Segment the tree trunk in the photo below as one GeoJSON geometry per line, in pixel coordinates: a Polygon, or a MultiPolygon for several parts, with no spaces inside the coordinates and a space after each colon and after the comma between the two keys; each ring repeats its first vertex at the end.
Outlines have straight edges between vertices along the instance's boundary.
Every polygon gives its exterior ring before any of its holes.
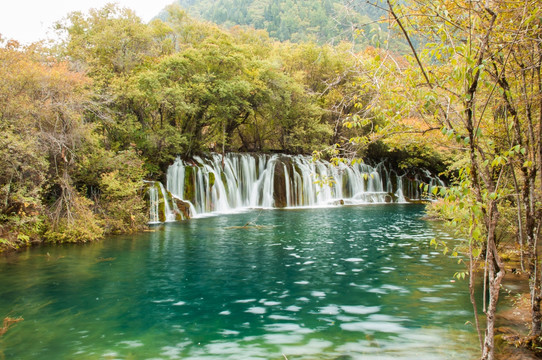
{"type": "Polygon", "coordinates": [[[528,264],[529,282],[531,301],[531,327],[530,336],[540,336],[542,333],[541,295],[541,273],[538,265],[539,261],[536,227],[536,221],[534,211],[532,207],[532,197],[531,192],[534,187],[534,183],[528,179],[525,183],[525,191],[524,206],[526,210],[526,217],[525,226],[528,249],[528,264]]]}
{"type": "Polygon", "coordinates": [[[501,283],[505,273],[504,265],[498,253],[495,230],[499,216],[496,203],[492,201],[488,213],[488,228],[487,247],[488,247],[486,263],[488,267],[489,289],[489,302],[486,313],[487,324],[484,344],[482,356],[482,360],[494,360],[494,334],[495,318],[501,283]]]}
{"type": "Polygon", "coordinates": [[[476,273],[475,271],[476,261],[473,255],[473,244],[472,246],[473,239],[469,243],[469,290],[470,300],[473,307],[476,328],[479,340],[481,351],[483,348],[483,343],[484,343],[481,331],[478,313],[478,307],[476,303],[475,290],[475,277],[476,273]]]}

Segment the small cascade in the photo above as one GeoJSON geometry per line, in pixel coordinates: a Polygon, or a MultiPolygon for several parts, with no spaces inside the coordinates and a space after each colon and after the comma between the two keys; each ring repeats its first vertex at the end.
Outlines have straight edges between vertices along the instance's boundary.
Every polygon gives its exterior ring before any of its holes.
{"type": "Polygon", "coordinates": [[[160,190],[161,198],[163,199],[164,203],[164,210],[165,222],[169,222],[177,220],[176,219],[176,213],[178,213],[178,209],[177,209],[175,204],[172,200],[172,197],[168,195],[162,183],[158,182],[160,190]],[[176,212],[172,211],[175,207],[176,212]]]}
{"type": "Polygon", "coordinates": [[[153,185],[149,186],[148,190],[149,200],[149,224],[153,224],[160,223],[159,212],[159,199],[157,186],[153,185]]]}
{"type": "Polygon", "coordinates": [[[165,189],[162,183],[157,181],[145,181],[148,188],[147,190],[149,203],[149,224],[156,224],[166,222],[171,222],[183,217],[181,211],[180,211],[170,195],[165,189]]]}
{"type": "Polygon", "coordinates": [[[395,193],[396,198],[398,203],[405,203],[407,202],[404,196],[403,189],[403,179],[404,175],[402,175],[397,177],[397,189],[395,193]]]}
{"type": "Polygon", "coordinates": [[[343,204],[363,204],[396,202],[401,203],[417,200],[428,200],[421,198],[420,183],[442,186],[442,181],[425,171],[410,174],[405,172],[398,174],[396,170],[389,169],[383,161],[375,166],[364,164],[347,165],[340,163],[337,167],[322,161],[314,161],[308,156],[237,154],[227,154],[222,160],[222,155],[214,154],[207,158],[195,157],[190,164],[178,158],[167,170],[167,191],[160,189],[162,194],[171,194],[164,203],[166,214],[167,221],[171,221],[179,211],[175,207],[176,202],[183,201],[192,216],[202,216],[212,213],[228,213],[250,208],[316,207],[343,204]]]}

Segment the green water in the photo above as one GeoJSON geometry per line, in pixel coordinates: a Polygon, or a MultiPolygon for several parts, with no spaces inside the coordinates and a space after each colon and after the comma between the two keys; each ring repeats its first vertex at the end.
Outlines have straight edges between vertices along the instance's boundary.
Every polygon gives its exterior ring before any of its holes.
{"type": "Polygon", "coordinates": [[[453,241],[438,225],[419,220],[424,207],[415,205],[375,205],[324,209],[258,211],[199,219],[159,227],[156,232],[112,238],[97,244],[36,249],[0,259],[0,315],[25,318],[0,338],[0,359],[285,359],[381,359],[426,359],[475,358],[476,339],[471,325],[467,324],[472,318],[466,283],[451,281],[457,262],[428,247],[432,237],[453,241]],[[264,227],[241,229],[232,227],[245,225],[250,220],[264,227]]]}

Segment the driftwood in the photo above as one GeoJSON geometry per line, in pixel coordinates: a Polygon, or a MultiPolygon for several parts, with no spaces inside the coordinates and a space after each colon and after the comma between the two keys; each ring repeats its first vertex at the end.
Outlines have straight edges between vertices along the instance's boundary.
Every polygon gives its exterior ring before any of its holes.
{"type": "Polygon", "coordinates": [[[245,225],[241,226],[235,226],[227,227],[224,229],[257,229],[272,228],[276,226],[274,225],[258,225],[255,223],[261,215],[262,211],[260,210],[258,214],[254,220],[252,221],[247,222],[245,225]]]}
{"type": "Polygon", "coordinates": [[[4,327],[0,328],[0,336],[4,335],[9,329],[14,324],[24,320],[22,317],[15,318],[7,317],[3,319],[3,326],[4,327]]]}
{"type": "Polygon", "coordinates": [[[234,226],[224,228],[226,229],[258,229],[271,228],[276,226],[274,225],[258,225],[251,222],[249,222],[242,226],[234,226]]]}

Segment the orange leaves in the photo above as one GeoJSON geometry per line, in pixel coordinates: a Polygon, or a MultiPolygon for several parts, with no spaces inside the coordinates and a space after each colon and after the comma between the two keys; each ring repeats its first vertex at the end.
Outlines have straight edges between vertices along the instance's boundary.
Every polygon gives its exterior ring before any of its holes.
{"type": "Polygon", "coordinates": [[[85,75],[70,70],[68,63],[57,61],[50,57],[45,57],[31,49],[24,49],[9,43],[0,50],[0,77],[3,81],[0,87],[0,107],[5,115],[16,118],[34,112],[40,113],[42,106],[48,103],[55,103],[59,100],[65,101],[69,99],[79,98],[90,81],[85,75]]]}

